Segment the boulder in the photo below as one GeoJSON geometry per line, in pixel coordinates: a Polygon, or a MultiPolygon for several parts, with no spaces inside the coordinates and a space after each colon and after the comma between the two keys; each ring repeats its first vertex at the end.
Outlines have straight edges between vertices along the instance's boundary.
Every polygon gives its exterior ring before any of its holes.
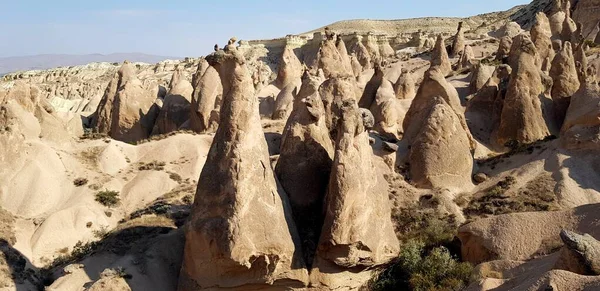
{"type": "MultiPolygon", "coordinates": [[[[211,66],[204,70],[204,73],[199,77],[196,85],[194,88],[190,109],[190,126],[193,131],[198,133],[213,132],[217,129],[219,121],[219,114],[222,102],[223,89],[219,75],[219,73],[211,66]]],[[[195,76],[197,76],[202,72],[198,71],[195,76]]]]}
{"type": "Polygon", "coordinates": [[[191,97],[193,92],[193,88],[190,82],[186,78],[182,67],[178,67],[172,76],[169,87],[169,91],[163,101],[163,104],[154,126],[153,134],[163,134],[176,131],[190,118],[190,113],[191,97]]]}
{"type": "Polygon", "coordinates": [[[438,67],[443,76],[447,76],[452,72],[452,68],[445,45],[445,40],[440,33],[437,38],[435,45],[431,54],[431,67],[438,67]]]}
{"type": "Polygon", "coordinates": [[[578,90],[580,85],[574,58],[572,51],[571,42],[566,41],[563,46],[562,50],[557,54],[552,64],[550,75],[553,81],[552,91],[551,94],[554,104],[556,119],[558,125],[561,126],[564,119],[571,100],[571,96],[578,90]]]}
{"type": "Polygon", "coordinates": [[[511,64],[512,71],[505,99],[502,108],[500,124],[495,136],[497,145],[504,145],[510,142],[516,142],[520,144],[527,144],[538,140],[542,140],[550,134],[544,119],[540,97],[543,92],[543,86],[540,71],[535,64],[535,61],[537,53],[534,45],[527,35],[521,34],[515,38],[509,58],[511,64]]]}
{"type": "Polygon", "coordinates": [[[600,275],[600,241],[597,240],[592,236],[588,234],[581,235],[571,231],[565,230],[561,230],[560,236],[567,249],[579,259],[583,262],[584,269],[589,270],[592,275],[600,275]]]}
{"type": "Polygon", "coordinates": [[[494,72],[496,68],[495,67],[479,63],[474,66],[471,72],[471,75],[469,87],[469,93],[472,94],[477,93],[480,89],[484,87],[494,72]]]}
{"type": "Polygon", "coordinates": [[[487,261],[496,260],[505,260],[520,261],[527,260],[540,253],[548,253],[557,246],[562,245],[560,234],[562,229],[567,229],[582,233],[587,233],[596,238],[600,237],[600,231],[596,225],[596,221],[600,218],[600,214],[597,210],[600,205],[596,204],[589,204],[565,211],[545,212],[517,213],[501,215],[478,220],[461,227],[458,234],[462,246],[461,251],[463,260],[476,264],[487,261]]]}
{"type": "Polygon", "coordinates": [[[465,48],[465,39],[463,27],[463,23],[461,20],[458,25],[457,31],[454,37],[452,45],[452,50],[450,55],[453,57],[458,57],[462,55],[463,55],[463,51],[465,48]]]}
{"type": "Polygon", "coordinates": [[[356,289],[365,284],[371,277],[373,268],[387,263],[399,254],[399,243],[396,237],[391,219],[390,202],[387,193],[387,184],[382,174],[374,165],[372,148],[369,144],[369,137],[355,101],[347,100],[340,110],[340,119],[337,138],[335,145],[335,154],[325,204],[325,219],[311,273],[311,285],[316,288],[326,290],[349,290],[356,289]]]}
{"type": "Polygon", "coordinates": [[[219,72],[223,87],[223,97],[222,118],[200,176],[193,207],[186,230],[186,240],[178,290],[182,291],[203,289],[294,288],[301,288],[307,285],[307,271],[303,263],[298,235],[287,196],[282,189],[278,187],[274,173],[270,165],[269,155],[260,120],[258,101],[254,94],[254,89],[243,55],[233,47],[223,51],[218,51],[207,57],[208,62],[219,72]]]}
{"type": "Polygon", "coordinates": [[[280,155],[275,168],[275,172],[289,198],[295,222],[298,228],[302,244],[302,252],[309,268],[310,268],[323,223],[323,205],[330,174],[334,150],[326,123],[326,116],[322,101],[317,91],[319,80],[305,73],[300,91],[292,113],[285,127],[280,150],[280,155]]]}
{"type": "Polygon", "coordinates": [[[400,75],[395,84],[395,94],[396,98],[401,100],[404,99],[413,99],[416,94],[415,83],[416,83],[411,73],[407,69],[403,68],[400,75]]]}

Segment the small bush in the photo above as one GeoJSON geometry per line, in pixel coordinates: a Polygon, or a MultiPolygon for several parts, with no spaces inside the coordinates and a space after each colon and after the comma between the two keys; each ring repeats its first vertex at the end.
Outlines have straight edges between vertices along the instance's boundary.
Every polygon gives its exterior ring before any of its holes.
{"type": "Polygon", "coordinates": [[[397,260],[384,270],[369,283],[369,289],[374,291],[385,290],[406,290],[423,291],[462,290],[467,286],[473,267],[468,263],[460,262],[450,254],[449,250],[444,247],[437,247],[428,252],[425,248],[425,244],[419,241],[413,240],[404,245],[400,254],[397,260]]]}
{"type": "Polygon", "coordinates": [[[113,207],[117,205],[120,201],[119,194],[119,192],[115,191],[104,190],[97,193],[96,196],[95,201],[96,201],[105,206],[109,207],[113,207]]]}
{"type": "Polygon", "coordinates": [[[109,233],[108,226],[104,225],[99,228],[100,229],[94,230],[92,232],[95,238],[99,239],[103,239],[107,237],[109,233]]]}
{"type": "Polygon", "coordinates": [[[82,177],[75,179],[73,182],[73,183],[76,187],[80,187],[86,185],[88,183],[88,179],[84,178],[80,178],[82,177]]]}

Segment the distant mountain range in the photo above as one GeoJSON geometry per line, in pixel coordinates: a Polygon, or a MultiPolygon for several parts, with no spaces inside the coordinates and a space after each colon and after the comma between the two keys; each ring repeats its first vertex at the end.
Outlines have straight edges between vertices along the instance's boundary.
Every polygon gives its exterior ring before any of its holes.
{"type": "Polygon", "coordinates": [[[168,59],[180,59],[180,57],[174,57],[151,55],[140,53],[115,53],[106,55],[100,54],[77,55],[57,54],[48,54],[28,56],[21,56],[0,58],[0,75],[18,71],[33,70],[40,70],[58,67],[83,65],[95,62],[121,62],[125,60],[135,62],[156,63],[168,59]]]}

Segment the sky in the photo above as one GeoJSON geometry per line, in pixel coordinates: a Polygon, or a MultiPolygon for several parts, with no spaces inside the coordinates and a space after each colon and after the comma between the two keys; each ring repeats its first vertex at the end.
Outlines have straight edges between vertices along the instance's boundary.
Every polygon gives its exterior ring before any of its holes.
{"type": "Polygon", "coordinates": [[[360,0],[209,0],[4,0],[0,0],[0,25],[2,29],[0,44],[0,57],[46,54],[100,54],[135,52],[166,56],[187,57],[196,57],[210,52],[215,43],[224,44],[232,36],[242,39],[268,39],[306,32],[340,20],[357,19],[401,19],[430,16],[459,17],[504,10],[530,2],[526,0],[501,0],[495,1],[473,0],[374,0],[370,1],[360,0]]]}

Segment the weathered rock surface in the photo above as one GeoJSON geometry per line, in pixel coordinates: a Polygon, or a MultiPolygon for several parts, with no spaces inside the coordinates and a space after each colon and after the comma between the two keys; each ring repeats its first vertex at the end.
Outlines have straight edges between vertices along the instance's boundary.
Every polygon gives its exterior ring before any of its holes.
{"type": "Polygon", "coordinates": [[[550,76],[553,80],[553,85],[551,95],[554,103],[556,118],[559,126],[561,126],[565,117],[568,108],[570,103],[571,97],[580,87],[579,79],[576,68],[572,50],[571,43],[567,41],[563,44],[563,48],[556,56],[552,64],[550,72],[550,76]]]}
{"type": "Polygon", "coordinates": [[[358,35],[355,35],[351,43],[349,53],[353,54],[355,55],[357,60],[361,65],[363,70],[366,70],[371,68],[371,56],[369,52],[362,42],[362,36],[358,35]]]}
{"type": "Polygon", "coordinates": [[[329,79],[323,82],[323,83],[319,89],[319,94],[323,102],[327,118],[327,126],[335,139],[338,120],[341,106],[345,100],[350,100],[356,102],[359,91],[356,82],[354,78],[348,76],[346,77],[341,77],[329,79]]]}
{"type": "Polygon", "coordinates": [[[471,68],[473,64],[474,63],[472,63],[475,58],[475,56],[472,47],[468,45],[466,45],[461,53],[460,59],[458,61],[457,70],[460,70],[464,68],[471,68]]]}
{"type": "Polygon", "coordinates": [[[475,94],[473,98],[468,101],[465,113],[469,126],[476,137],[483,142],[490,143],[491,133],[500,125],[501,114],[508,83],[511,72],[511,68],[507,65],[499,65],[482,88],[475,94]]]}
{"type": "Polygon", "coordinates": [[[290,83],[300,79],[304,70],[300,61],[290,46],[286,46],[280,59],[278,63],[279,64],[277,76],[275,83],[278,88],[282,89],[290,83]]]}
{"type": "Polygon", "coordinates": [[[561,239],[569,251],[570,251],[581,257],[583,260],[584,267],[594,275],[600,275],[600,242],[590,235],[588,234],[581,235],[567,230],[562,230],[560,234],[561,239]]]}
{"type": "Polygon", "coordinates": [[[590,67],[587,74],[587,80],[572,97],[561,131],[561,143],[563,147],[570,149],[596,149],[600,148],[600,88],[595,78],[596,73],[594,67],[590,67]]]}
{"type": "Polygon", "coordinates": [[[514,64],[511,65],[512,71],[506,95],[502,109],[500,125],[496,134],[496,140],[499,145],[504,145],[510,142],[516,142],[522,144],[530,143],[544,138],[550,134],[547,126],[545,122],[539,97],[543,92],[542,80],[540,75],[540,71],[535,64],[536,55],[537,55],[535,47],[527,35],[521,34],[515,38],[509,59],[514,60],[514,64]]]}
{"type": "Polygon", "coordinates": [[[294,220],[298,228],[302,243],[302,251],[310,268],[323,223],[323,205],[330,174],[334,150],[326,123],[326,116],[322,101],[317,90],[321,81],[305,73],[302,86],[293,110],[284,130],[279,158],[275,170],[281,184],[288,196],[291,204],[294,220]]]}
{"type": "Polygon", "coordinates": [[[330,78],[335,77],[346,74],[353,75],[351,71],[351,66],[348,60],[342,56],[336,45],[335,35],[332,35],[322,42],[318,55],[318,68],[322,69],[326,78],[330,78]]]}
{"type": "Polygon", "coordinates": [[[390,217],[391,213],[383,176],[373,165],[373,153],[369,143],[369,138],[356,105],[353,101],[348,101],[342,107],[334,160],[325,205],[325,219],[311,275],[311,283],[315,288],[338,289],[355,289],[367,282],[371,273],[368,269],[388,262],[399,253],[399,243],[394,232],[390,217]]]}
{"type": "Polygon", "coordinates": [[[441,97],[433,97],[428,114],[426,114],[419,132],[411,146],[409,159],[410,163],[410,173],[411,181],[418,187],[431,189],[443,187],[455,187],[459,188],[471,184],[471,177],[473,166],[473,160],[471,152],[470,136],[461,123],[459,117],[452,108],[441,97]]]}
{"type": "Polygon", "coordinates": [[[451,56],[453,57],[457,57],[461,56],[465,47],[465,39],[463,27],[463,22],[459,22],[456,34],[455,34],[452,45],[452,49],[451,56]]]}
{"type": "Polygon", "coordinates": [[[562,229],[569,229],[581,233],[587,233],[595,237],[600,237],[599,229],[595,225],[600,214],[597,210],[598,204],[589,204],[565,211],[549,212],[516,213],[497,216],[479,220],[461,227],[458,235],[462,244],[462,259],[475,264],[486,261],[497,260],[509,260],[518,261],[527,260],[538,253],[547,253],[557,245],[561,245],[560,233],[562,229]]]}
{"type": "Polygon", "coordinates": [[[375,100],[376,96],[378,90],[381,85],[384,78],[384,73],[380,63],[375,63],[374,67],[375,71],[373,75],[366,85],[358,104],[360,108],[364,108],[369,109],[375,100]]]}
{"type": "Polygon", "coordinates": [[[381,84],[377,91],[375,99],[370,108],[375,120],[374,130],[388,139],[394,140],[399,138],[401,133],[402,123],[397,107],[395,95],[393,86],[389,80],[383,79],[381,84]]]}
{"type": "Polygon", "coordinates": [[[281,90],[277,96],[275,101],[274,110],[272,115],[272,119],[277,120],[287,120],[293,108],[294,101],[301,85],[300,79],[289,83],[281,90]]]}
{"type": "Polygon", "coordinates": [[[199,133],[215,131],[218,125],[219,119],[219,114],[222,101],[223,87],[218,72],[212,67],[210,66],[205,69],[200,68],[196,75],[198,79],[193,91],[190,109],[190,126],[192,130],[199,133]]]}
{"type": "Polygon", "coordinates": [[[479,63],[479,64],[475,65],[473,69],[472,69],[469,87],[469,93],[472,94],[476,93],[485,86],[489,79],[495,71],[495,67],[479,63]]]}
{"type": "Polygon", "coordinates": [[[190,104],[193,91],[193,88],[191,84],[186,78],[182,69],[183,68],[178,68],[173,74],[170,84],[169,91],[164,99],[163,104],[154,126],[153,134],[162,134],[172,132],[178,130],[185,122],[189,120],[190,114],[190,104]]]}
{"type": "Polygon", "coordinates": [[[299,241],[286,194],[278,188],[274,174],[270,166],[268,150],[261,126],[257,100],[254,95],[254,89],[243,58],[236,49],[217,52],[206,58],[220,73],[224,93],[221,123],[217,131],[205,164],[200,176],[194,206],[188,227],[179,287],[181,291],[190,290],[226,288],[266,288],[270,286],[301,287],[307,283],[307,272],[302,261],[299,241]]]}
{"type": "Polygon", "coordinates": [[[445,40],[440,33],[437,38],[435,45],[431,54],[431,67],[438,67],[443,76],[447,76],[451,71],[452,73],[452,68],[445,45],[445,40]]]}
{"type": "Polygon", "coordinates": [[[416,94],[415,81],[411,72],[404,68],[403,68],[399,77],[395,84],[395,94],[396,98],[401,100],[406,99],[413,99],[416,94]]]}
{"type": "Polygon", "coordinates": [[[546,15],[542,12],[538,12],[535,17],[535,23],[531,30],[531,38],[536,48],[538,55],[536,61],[536,63],[541,70],[548,72],[549,69],[555,54],[553,49],[551,40],[552,34],[549,21],[546,15]]]}

